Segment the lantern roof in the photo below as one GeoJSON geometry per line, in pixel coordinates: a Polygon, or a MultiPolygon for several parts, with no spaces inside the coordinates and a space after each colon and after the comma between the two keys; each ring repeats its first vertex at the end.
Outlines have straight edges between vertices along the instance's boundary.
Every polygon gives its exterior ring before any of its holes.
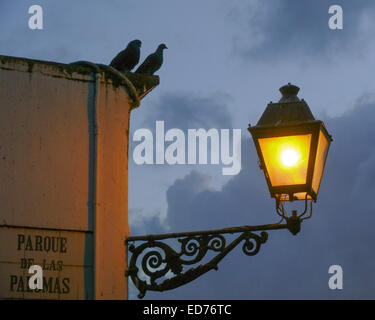
{"type": "Polygon", "coordinates": [[[297,95],[300,88],[289,83],[279,89],[282,94],[282,96],[278,103],[274,103],[270,102],[263,113],[256,126],[275,126],[295,124],[305,122],[316,121],[307,103],[303,99],[299,99],[297,95]]]}

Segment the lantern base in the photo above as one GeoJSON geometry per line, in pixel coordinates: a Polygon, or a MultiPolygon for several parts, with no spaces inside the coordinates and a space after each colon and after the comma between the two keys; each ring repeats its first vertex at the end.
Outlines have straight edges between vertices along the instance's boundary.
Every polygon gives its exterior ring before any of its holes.
{"type": "Polygon", "coordinates": [[[297,211],[295,210],[292,211],[292,216],[286,219],[287,223],[287,227],[290,232],[294,235],[298,234],[301,228],[301,220],[299,216],[297,215],[297,211]]]}

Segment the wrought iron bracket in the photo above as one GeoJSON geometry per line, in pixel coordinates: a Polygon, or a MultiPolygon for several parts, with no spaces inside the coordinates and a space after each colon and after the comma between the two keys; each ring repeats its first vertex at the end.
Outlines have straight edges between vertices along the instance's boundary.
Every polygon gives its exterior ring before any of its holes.
{"type": "Polygon", "coordinates": [[[125,275],[131,279],[139,291],[138,297],[143,298],[147,291],[164,291],[174,289],[194,280],[213,269],[217,270],[219,262],[240,243],[242,243],[242,251],[249,256],[257,255],[262,245],[268,240],[268,230],[288,229],[295,236],[300,230],[301,218],[294,215],[286,219],[286,224],[273,224],[254,226],[249,226],[190,232],[128,237],[125,242],[131,257],[125,275]],[[204,264],[184,270],[184,266],[190,266],[199,263],[210,251],[215,256],[204,264]],[[228,245],[226,236],[230,234],[238,235],[228,245]],[[169,244],[170,240],[177,240],[177,243],[169,244]]]}

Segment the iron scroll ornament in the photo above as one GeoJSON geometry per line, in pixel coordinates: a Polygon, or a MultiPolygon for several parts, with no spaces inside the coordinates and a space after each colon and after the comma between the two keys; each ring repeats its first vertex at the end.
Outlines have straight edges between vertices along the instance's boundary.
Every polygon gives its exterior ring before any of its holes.
{"type": "Polygon", "coordinates": [[[282,224],[272,224],[256,226],[246,226],[220,229],[216,230],[141,236],[128,237],[126,243],[128,250],[131,254],[131,258],[126,271],[126,276],[131,278],[134,284],[139,291],[138,297],[143,298],[147,291],[164,291],[174,289],[192,281],[204,274],[213,269],[217,270],[219,262],[238,245],[243,241],[242,248],[243,253],[249,256],[253,256],[257,254],[262,246],[268,239],[268,230],[287,229],[294,235],[299,232],[301,220],[300,217],[294,215],[286,219],[286,223],[282,224]],[[196,267],[192,267],[184,271],[184,266],[189,266],[194,265],[202,261],[209,252],[213,253],[214,257],[206,263],[196,267]],[[239,234],[228,245],[226,236],[229,234],[239,234]],[[168,240],[171,239],[177,239],[177,246],[175,242],[173,247],[162,240],[168,240]]]}

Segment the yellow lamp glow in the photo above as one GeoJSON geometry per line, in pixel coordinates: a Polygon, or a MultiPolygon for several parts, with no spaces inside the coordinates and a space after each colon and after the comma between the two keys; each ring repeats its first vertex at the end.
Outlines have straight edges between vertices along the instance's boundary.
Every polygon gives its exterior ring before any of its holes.
{"type": "Polygon", "coordinates": [[[277,186],[287,185],[306,184],[308,162],[309,156],[311,138],[311,134],[306,134],[304,135],[300,135],[264,138],[259,139],[259,143],[269,177],[272,185],[277,186]]]}
{"type": "Polygon", "coordinates": [[[285,149],[281,154],[281,160],[283,165],[287,167],[291,167],[296,165],[298,162],[301,156],[300,155],[295,149],[289,148],[290,149],[285,149]]]}

